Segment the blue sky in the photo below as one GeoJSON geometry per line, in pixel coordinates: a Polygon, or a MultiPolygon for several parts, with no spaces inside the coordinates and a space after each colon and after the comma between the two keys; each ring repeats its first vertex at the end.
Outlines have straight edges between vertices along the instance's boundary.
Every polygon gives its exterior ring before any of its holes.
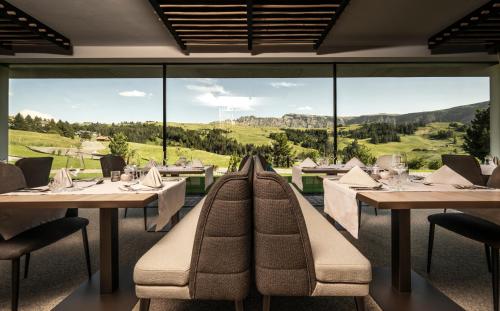
{"type": "MultiPolygon", "coordinates": [[[[167,116],[169,122],[182,122],[203,123],[247,115],[266,117],[279,117],[287,113],[294,113],[324,115],[332,115],[332,79],[322,78],[265,79],[168,79],[167,116]]],[[[162,117],[162,79],[13,79],[10,85],[10,115],[21,112],[75,122],[87,121],[100,122],[141,121],[160,121],[162,117]]],[[[405,113],[441,109],[489,100],[489,78],[344,78],[338,80],[339,116],[348,116],[381,113],[405,113]]]]}

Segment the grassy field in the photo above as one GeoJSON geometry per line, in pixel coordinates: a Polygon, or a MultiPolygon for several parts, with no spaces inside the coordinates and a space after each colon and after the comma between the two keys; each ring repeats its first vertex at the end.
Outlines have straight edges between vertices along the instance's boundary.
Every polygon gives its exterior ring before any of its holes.
{"type": "MultiPolygon", "coordinates": [[[[373,145],[366,139],[359,142],[368,147],[374,156],[399,152],[406,152],[410,158],[421,158],[426,162],[440,159],[440,155],[446,153],[462,153],[463,133],[457,132],[455,143],[452,138],[443,140],[436,140],[430,139],[429,135],[440,130],[450,130],[449,123],[432,123],[420,128],[414,135],[401,136],[401,142],[396,142],[373,145]]],[[[27,146],[73,148],[79,144],[79,140],[62,137],[56,134],[46,134],[13,130],[9,130],[10,146],[9,155],[20,157],[31,157],[40,156],[44,154],[30,150],[27,146]]],[[[280,128],[266,127],[253,127],[238,125],[228,125],[226,129],[230,130],[229,136],[244,144],[265,145],[270,145],[272,141],[268,135],[273,132],[280,132],[280,128]]],[[[193,149],[169,146],[167,152],[169,165],[174,163],[181,156],[191,159],[199,159],[208,164],[212,164],[221,167],[227,167],[230,157],[193,149]]],[[[145,163],[149,159],[153,159],[159,163],[162,158],[162,147],[158,145],[148,144],[130,143],[130,148],[137,151],[133,160],[140,165],[145,163]]],[[[209,124],[190,124],[170,123],[168,124],[194,130],[214,127],[209,124]]],[[[66,167],[67,157],[54,154],[54,168],[66,167]]],[[[99,160],[84,159],[86,169],[100,169],[99,160]]],[[[339,150],[352,140],[347,138],[339,137],[339,150]]],[[[297,154],[307,149],[300,146],[294,145],[293,150],[297,154]]],[[[347,130],[358,126],[352,125],[341,129],[347,130]]],[[[98,153],[108,153],[107,148],[98,153]]]]}

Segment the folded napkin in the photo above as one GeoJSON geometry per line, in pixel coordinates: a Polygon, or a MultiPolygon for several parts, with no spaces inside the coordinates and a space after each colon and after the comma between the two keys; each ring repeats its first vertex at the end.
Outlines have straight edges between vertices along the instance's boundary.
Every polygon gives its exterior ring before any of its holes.
{"type": "Polygon", "coordinates": [[[63,168],[59,170],[54,177],[54,183],[58,185],[62,188],[69,188],[73,186],[73,182],[71,177],[67,169],[63,168]]]}
{"type": "Polygon", "coordinates": [[[353,167],[357,166],[359,167],[363,167],[366,165],[356,157],[354,157],[351,159],[346,163],[345,162],[345,167],[353,167]]]}
{"type": "Polygon", "coordinates": [[[160,173],[156,167],[152,167],[149,171],[148,173],[141,182],[142,185],[153,188],[159,188],[163,187],[163,185],[162,178],[160,173]]]}
{"type": "Polygon", "coordinates": [[[145,167],[149,169],[153,167],[157,167],[157,165],[156,161],[155,161],[152,159],[151,158],[145,166],[145,167]]]}
{"type": "Polygon", "coordinates": [[[347,173],[339,179],[339,183],[357,186],[368,187],[376,187],[380,185],[380,184],[373,179],[365,172],[359,167],[355,166],[347,173]]]}
{"type": "Polygon", "coordinates": [[[314,168],[318,166],[313,160],[308,157],[309,158],[307,158],[301,162],[298,166],[302,168],[314,168]]]}
{"type": "Polygon", "coordinates": [[[201,160],[195,159],[191,162],[191,167],[196,168],[203,168],[204,166],[201,160]]]}
{"type": "Polygon", "coordinates": [[[447,166],[445,165],[424,179],[424,182],[428,183],[441,184],[455,185],[468,186],[474,185],[468,180],[447,166]]]}

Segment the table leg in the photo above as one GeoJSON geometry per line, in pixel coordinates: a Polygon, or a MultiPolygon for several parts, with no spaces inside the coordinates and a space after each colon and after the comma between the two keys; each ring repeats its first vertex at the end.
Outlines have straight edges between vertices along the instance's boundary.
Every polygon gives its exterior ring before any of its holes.
{"type": "Polygon", "coordinates": [[[111,209],[100,209],[100,290],[101,294],[109,294],[113,292],[118,288],[119,280],[118,228],[118,208],[113,208],[111,209]]]}
{"type": "Polygon", "coordinates": [[[411,244],[410,221],[410,209],[403,209],[399,210],[393,209],[391,212],[391,229],[392,275],[392,287],[399,292],[411,292],[411,244]]]}

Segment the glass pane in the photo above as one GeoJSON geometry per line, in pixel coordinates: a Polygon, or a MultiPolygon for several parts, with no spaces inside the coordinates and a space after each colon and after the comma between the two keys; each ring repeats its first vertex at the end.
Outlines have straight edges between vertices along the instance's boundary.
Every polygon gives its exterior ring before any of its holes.
{"type": "Polygon", "coordinates": [[[35,157],[50,156],[54,158],[52,171],[62,168],[80,169],[79,178],[101,176],[100,156],[111,153],[122,155],[128,163],[140,165],[151,159],[162,161],[162,86],[161,67],[143,69],[148,75],[136,77],[137,67],[132,71],[110,67],[48,67],[39,68],[35,66],[28,71],[20,67],[15,67],[10,82],[9,158],[12,162],[23,157],[35,157]],[[122,137],[122,142],[118,138],[115,147],[110,146],[110,139],[122,137]]]}
{"type": "MultiPolygon", "coordinates": [[[[478,147],[471,147],[465,142],[469,136],[467,132],[473,119],[481,116],[481,111],[489,108],[489,79],[482,67],[452,64],[406,65],[377,65],[339,65],[338,92],[338,121],[339,153],[341,157],[351,157],[353,145],[364,162],[374,162],[379,156],[400,153],[407,156],[410,169],[424,171],[441,167],[441,154],[472,154],[481,159],[489,152],[489,134],[483,135],[485,142],[479,150],[470,150],[478,147]]],[[[482,125],[489,128],[489,121],[482,125]]]]}
{"type": "Polygon", "coordinates": [[[333,106],[333,90],[332,65],[327,65],[194,65],[190,66],[167,66],[167,110],[168,164],[174,164],[184,157],[188,162],[198,158],[205,164],[216,166],[216,171],[222,173],[234,167],[244,155],[258,152],[264,155],[281,174],[291,174],[291,167],[295,162],[310,156],[316,160],[323,156],[332,158],[333,106]]]}

